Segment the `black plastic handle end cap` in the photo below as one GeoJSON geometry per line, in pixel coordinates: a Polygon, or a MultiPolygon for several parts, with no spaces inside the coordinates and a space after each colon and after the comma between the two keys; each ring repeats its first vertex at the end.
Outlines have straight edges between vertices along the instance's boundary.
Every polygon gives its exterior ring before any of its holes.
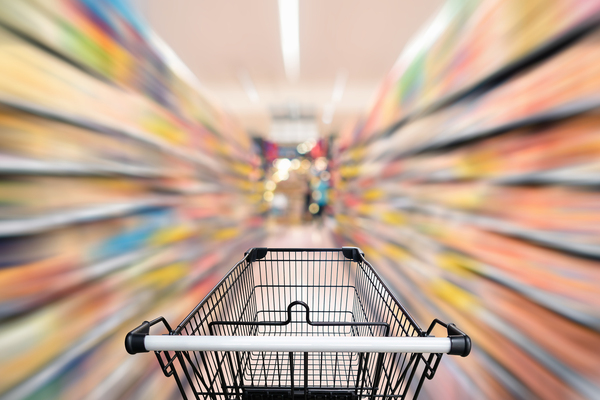
{"type": "Polygon", "coordinates": [[[125,346],[128,353],[133,355],[134,354],[145,352],[149,352],[145,349],[144,339],[146,335],[137,333],[133,333],[129,332],[125,339],[125,346]]]}
{"type": "Polygon", "coordinates": [[[450,335],[451,345],[450,352],[447,354],[454,355],[458,355],[462,357],[467,357],[470,353],[472,344],[470,337],[459,330],[452,324],[448,324],[448,331],[458,330],[459,334],[450,335]]]}
{"type": "Polygon", "coordinates": [[[148,352],[145,347],[145,338],[149,333],[150,322],[144,321],[141,325],[132,331],[127,334],[125,340],[125,347],[128,353],[133,355],[134,354],[145,352],[148,352]]]}
{"type": "Polygon", "coordinates": [[[252,248],[245,252],[245,255],[248,255],[249,252],[250,254],[249,258],[251,263],[252,262],[259,260],[263,258],[267,255],[268,249],[267,247],[261,247],[259,248],[252,248]]]}
{"type": "Polygon", "coordinates": [[[362,260],[364,256],[364,253],[360,248],[356,247],[342,247],[342,252],[344,256],[348,259],[358,262],[362,260]]]}

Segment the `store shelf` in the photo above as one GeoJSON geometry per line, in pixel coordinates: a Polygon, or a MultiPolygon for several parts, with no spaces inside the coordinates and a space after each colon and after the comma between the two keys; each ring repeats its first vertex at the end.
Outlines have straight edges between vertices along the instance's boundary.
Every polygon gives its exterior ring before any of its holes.
{"type": "Polygon", "coordinates": [[[17,36],[29,44],[46,52],[52,56],[65,62],[83,72],[99,80],[103,83],[109,85],[114,85],[111,81],[86,65],[77,61],[54,48],[50,47],[21,31],[9,25],[5,22],[0,20],[0,29],[4,29],[12,34],[17,36]]]}
{"type": "Polygon", "coordinates": [[[0,105],[45,118],[83,128],[95,132],[111,135],[116,135],[136,140],[146,145],[150,145],[172,155],[179,157],[184,160],[215,170],[219,170],[219,164],[214,160],[212,156],[196,154],[192,152],[170,144],[163,140],[149,133],[137,130],[114,127],[64,112],[60,112],[53,110],[4,95],[0,95],[0,105]]]}
{"type": "Polygon", "coordinates": [[[575,322],[591,329],[600,331],[600,317],[589,314],[581,311],[577,304],[570,304],[565,298],[560,298],[550,293],[534,288],[516,280],[509,275],[492,266],[479,263],[477,271],[480,274],[513,290],[534,302],[567,318],[575,322]]]}
{"type": "Polygon", "coordinates": [[[424,144],[405,151],[397,156],[401,158],[426,152],[441,150],[453,146],[463,145],[471,141],[490,137],[522,128],[556,122],[596,110],[600,107],[600,97],[580,100],[545,111],[489,128],[467,130],[459,133],[442,135],[447,137],[436,139],[424,144]]]}
{"type": "MultiPolygon", "coordinates": [[[[429,152],[440,151],[467,144],[473,141],[484,139],[523,128],[553,123],[594,111],[600,108],[600,98],[589,98],[580,100],[532,115],[495,126],[482,128],[475,128],[455,133],[442,132],[431,140],[427,142],[409,148],[397,149],[392,145],[385,143],[390,138],[384,138],[380,141],[380,145],[372,142],[368,157],[351,161],[347,155],[339,159],[341,165],[357,165],[361,163],[365,165],[395,161],[429,152]]],[[[403,133],[397,131],[399,135],[403,133]]]]}
{"type": "Polygon", "coordinates": [[[525,70],[530,68],[534,68],[539,64],[544,62],[597,30],[600,26],[600,14],[591,17],[554,38],[542,44],[526,54],[503,66],[478,82],[475,83],[455,93],[444,96],[436,101],[432,104],[416,111],[413,116],[413,119],[428,115],[448,106],[472,96],[478,96],[485,92],[505,82],[525,70]]]}
{"type": "Polygon", "coordinates": [[[581,173],[579,168],[563,168],[539,172],[516,174],[498,177],[466,178],[450,170],[437,171],[429,176],[419,177],[419,180],[424,183],[459,182],[461,181],[484,180],[492,184],[503,185],[550,185],[594,187],[600,185],[600,177],[592,172],[588,172],[586,166],[582,166],[581,170],[585,171],[581,173]]]}
{"type": "Polygon", "coordinates": [[[401,203],[403,208],[412,212],[417,212],[426,214],[456,222],[470,224],[484,229],[503,234],[516,237],[578,255],[590,257],[600,257],[600,244],[585,243],[577,240],[577,238],[569,240],[569,234],[555,233],[524,228],[507,221],[491,217],[471,214],[463,212],[447,209],[443,207],[429,204],[416,203],[406,198],[405,201],[401,203]]]}
{"type": "MultiPolygon", "coordinates": [[[[441,131],[432,139],[424,143],[405,148],[398,149],[391,141],[391,137],[383,138],[378,142],[372,143],[368,150],[368,156],[357,160],[350,160],[347,155],[340,158],[340,164],[345,165],[356,165],[362,162],[361,169],[366,165],[387,163],[431,152],[442,151],[464,145],[474,141],[489,138],[523,128],[554,123],[595,111],[600,107],[600,98],[593,97],[579,100],[521,118],[494,126],[474,128],[458,132],[448,132],[448,126],[441,127],[441,131]]],[[[401,128],[396,134],[402,135],[401,128]]]]}
{"type": "Polygon", "coordinates": [[[590,186],[592,187],[600,185],[600,177],[599,173],[600,166],[597,162],[588,164],[578,165],[560,168],[555,170],[551,170],[534,173],[520,174],[493,179],[490,181],[502,185],[549,185],[582,186],[590,186]]]}
{"type": "MultiPolygon", "coordinates": [[[[503,66],[482,79],[454,93],[448,94],[430,104],[410,112],[384,130],[369,137],[366,142],[358,144],[356,146],[366,146],[375,141],[393,134],[406,125],[416,120],[432,114],[442,109],[469,98],[479,96],[484,93],[503,83],[527,69],[533,68],[551,58],[555,55],[566,49],[600,28],[600,14],[590,17],[559,35],[542,44],[526,54],[503,66]]],[[[347,150],[352,150],[352,146],[347,150]]]]}
{"type": "Polygon", "coordinates": [[[123,203],[105,204],[85,207],[52,213],[40,216],[8,220],[0,220],[0,237],[4,237],[28,235],[42,232],[68,225],[96,221],[104,219],[119,217],[153,208],[171,206],[175,204],[173,199],[163,198],[149,198],[140,200],[123,203]]]}
{"type": "Polygon", "coordinates": [[[0,174],[21,175],[48,175],[71,176],[106,176],[119,175],[137,178],[158,178],[173,175],[169,172],[154,168],[139,166],[113,163],[95,164],[82,163],[63,161],[44,161],[0,154],[0,174]]]}
{"type": "MultiPolygon", "coordinates": [[[[87,283],[92,280],[101,278],[109,274],[139,262],[156,253],[160,250],[153,248],[143,248],[132,251],[109,258],[86,266],[82,266],[83,271],[76,271],[71,275],[76,275],[76,278],[65,276],[65,281],[69,281],[70,286],[62,289],[63,292],[73,288],[77,285],[87,283]]],[[[40,306],[43,302],[46,293],[41,292],[34,296],[29,296],[25,299],[21,299],[0,303],[0,320],[10,318],[40,306]]]]}

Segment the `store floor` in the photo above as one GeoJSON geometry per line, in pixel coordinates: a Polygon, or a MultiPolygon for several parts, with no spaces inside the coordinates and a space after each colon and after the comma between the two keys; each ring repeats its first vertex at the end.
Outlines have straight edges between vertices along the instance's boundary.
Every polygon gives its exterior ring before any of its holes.
{"type": "Polygon", "coordinates": [[[271,225],[268,229],[268,236],[265,240],[264,246],[275,248],[287,248],[291,247],[300,248],[307,248],[318,247],[322,248],[337,247],[333,239],[330,231],[326,224],[321,221],[317,222],[313,222],[300,225],[285,225],[277,224],[271,225]]]}

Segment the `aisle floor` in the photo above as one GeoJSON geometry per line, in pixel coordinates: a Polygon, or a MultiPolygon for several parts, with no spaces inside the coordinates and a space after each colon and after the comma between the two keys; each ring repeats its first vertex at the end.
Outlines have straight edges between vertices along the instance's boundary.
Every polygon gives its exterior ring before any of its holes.
{"type": "Polygon", "coordinates": [[[312,248],[317,247],[324,248],[337,247],[333,239],[330,231],[325,224],[315,222],[299,225],[274,225],[268,229],[269,234],[264,243],[264,247],[283,248],[312,248]]]}

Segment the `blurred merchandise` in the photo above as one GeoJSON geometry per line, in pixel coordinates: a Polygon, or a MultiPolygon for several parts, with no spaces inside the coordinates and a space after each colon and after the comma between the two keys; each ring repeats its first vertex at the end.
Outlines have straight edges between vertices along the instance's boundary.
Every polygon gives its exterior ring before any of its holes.
{"type": "Polygon", "coordinates": [[[74,399],[93,398],[124,399],[170,399],[179,396],[175,386],[164,379],[157,365],[128,357],[123,348],[123,338],[132,321],[163,313],[179,321],[216,283],[239,253],[262,240],[260,161],[247,134],[229,116],[206,102],[191,74],[122,1],[50,0],[1,1],[0,14],[0,174],[0,245],[2,249],[0,279],[0,399],[74,399]]]}
{"type": "MultiPolygon", "coordinates": [[[[455,101],[499,83],[512,73],[553,53],[556,47],[563,47],[584,34],[594,29],[598,21],[599,1],[561,0],[460,0],[447,2],[428,28],[419,35],[401,56],[382,86],[377,100],[360,135],[361,139],[380,134],[393,124],[403,119],[409,120],[437,110],[455,101]]],[[[561,85],[546,85],[547,89],[558,89],[561,85]]],[[[577,77],[564,74],[565,79],[577,77]]]]}
{"type": "Polygon", "coordinates": [[[379,265],[387,266],[381,273],[421,323],[439,314],[465,328],[474,338],[474,355],[464,363],[442,360],[439,384],[425,389],[430,398],[459,399],[597,399],[600,392],[600,269],[599,192],[600,120],[598,114],[600,86],[599,1],[449,1],[410,55],[405,52],[383,84],[378,100],[366,120],[349,127],[342,133],[332,170],[337,241],[358,245],[379,265]]]}

